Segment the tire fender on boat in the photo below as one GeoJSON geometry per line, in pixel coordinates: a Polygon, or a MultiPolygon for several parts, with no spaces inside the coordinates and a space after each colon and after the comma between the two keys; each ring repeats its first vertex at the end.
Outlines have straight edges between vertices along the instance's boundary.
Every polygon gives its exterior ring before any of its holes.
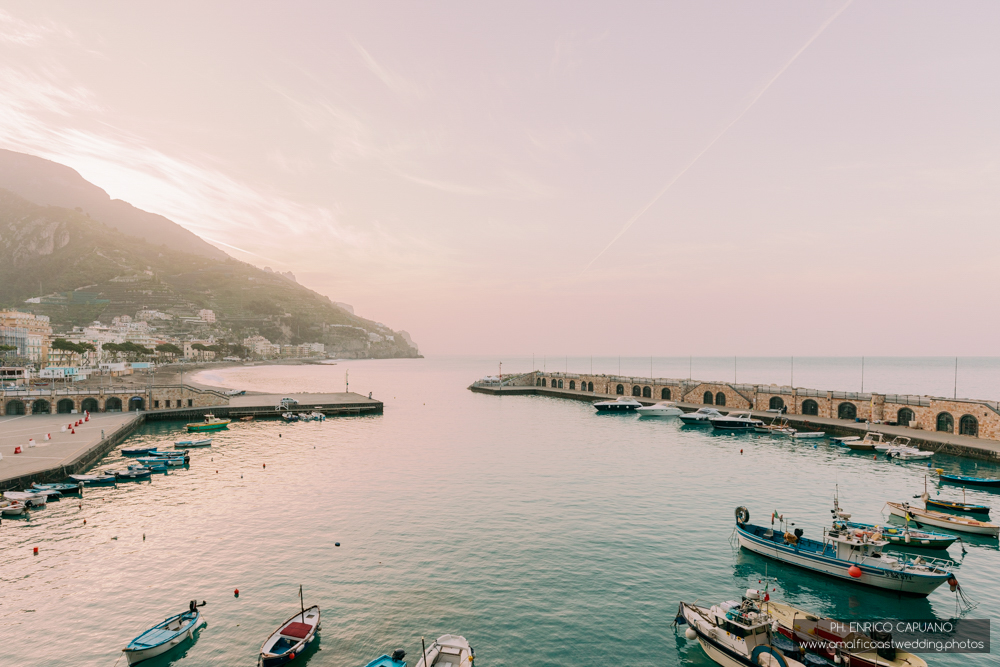
{"type": "Polygon", "coordinates": [[[738,524],[743,525],[749,522],[750,516],[748,509],[744,506],[738,506],[735,511],[735,517],[738,524]]]}
{"type": "Polygon", "coordinates": [[[758,665],[764,664],[761,660],[762,656],[766,654],[775,660],[768,660],[768,666],[775,663],[780,667],[789,667],[784,655],[779,650],[770,646],[762,645],[754,648],[751,654],[751,662],[758,665]]]}

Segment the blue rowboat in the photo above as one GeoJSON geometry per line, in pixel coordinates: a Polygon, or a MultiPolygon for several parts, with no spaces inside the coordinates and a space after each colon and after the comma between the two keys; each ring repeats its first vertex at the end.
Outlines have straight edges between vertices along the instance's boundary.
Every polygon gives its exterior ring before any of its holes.
{"type": "Polygon", "coordinates": [[[949,501],[940,499],[926,498],[925,503],[926,509],[933,510],[944,509],[961,513],[984,515],[989,515],[991,507],[983,505],[969,504],[962,502],[949,501]]]}
{"type": "Polygon", "coordinates": [[[54,483],[42,484],[35,482],[37,483],[33,483],[32,488],[42,490],[57,491],[63,494],[74,493],[79,493],[81,489],[79,484],[59,483],[54,483]]]}
{"type": "Polygon", "coordinates": [[[938,474],[941,481],[957,484],[966,485],[987,486],[1000,487],[1000,478],[980,478],[948,474],[939,472],[938,474]]]}
{"type": "Polygon", "coordinates": [[[196,601],[191,601],[188,611],[168,618],[145,631],[130,642],[123,650],[127,659],[128,665],[133,665],[167,652],[187,640],[193,640],[197,629],[206,623],[197,607],[205,605],[197,605],[196,601]]]}
{"type": "Polygon", "coordinates": [[[119,480],[135,480],[146,479],[150,477],[151,473],[150,469],[142,466],[131,465],[123,470],[106,470],[105,474],[112,474],[119,480]]]}
{"type": "Polygon", "coordinates": [[[143,465],[153,465],[177,467],[186,465],[187,461],[181,457],[143,457],[136,460],[143,465]]]}
{"type": "Polygon", "coordinates": [[[744,506],[736,509],[736,530],[739,543],[742,548],[779,561],[835,577],[843,581],[862,584],[915,596],[925,597],[954,576],[943,561],[927,557],[911,560],[904,555],[889,555],[881,550],[889,542],[876,533],[857,532],[852,530],[824,529],[822,539],[816,540],[804,537],[801,528],[794,529],[781,518],[782,528],[749,524],[749,512],[744,506]]]}
{"type": "Polygon", "coordinates": [[[365,667],[405,667],[406,663],[403,659],[405,656],[405,651],[401,649],[397,649],[391,655],[385,654],[368,663],[365,667]]]}
{"type": "Polygon", "coordinates": [[[148,446],[150,447],[145,447],[123,448],[120,453],[124,456],[139,456],[147,454],[151,451],[155,450],[157,446],[148,446]]]}
{"type": "Polygon", "coordinates": [[[149,451],[149,456],[162,457],[188,457],[188,450],[165,450],[153,449],[149,451]]]}
{"type": "Polygon", "coordinates": [[[938,550],[946,549],[958,540],[958,536],[917,530],[890,524],[867,524],[847,521],[835,520],[833,526],[840,531],[849,529],[881,534],[886,541],[901,546],[932,549],[938,550]]]}

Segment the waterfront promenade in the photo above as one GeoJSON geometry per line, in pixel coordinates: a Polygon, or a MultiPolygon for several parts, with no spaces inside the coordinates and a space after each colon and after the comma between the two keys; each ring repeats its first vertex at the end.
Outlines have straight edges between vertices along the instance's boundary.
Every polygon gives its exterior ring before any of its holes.
{"type": "Polygon", "coordinates": [[[89,421],[75,428],[75,434],[61,427],[85,418],[84,414],[41,414],[0,417],[0,490],[20,489],[36,481],[62,481],[70,474],[82,473],[147,421],[173,421],[182,422],[202,421],[206,413],[235,420],[249,415],[255,418],[277,418],[282,411],[278,403],[284,398],[293,398],[299,402],[290,410],[297,413],[318,411],[329,416],[356,416],[382,413],[383,402],[355,393],[325,393],[269,394],[258,393],[231,397],[228,405],[125,412],[92,413],[89,421]],[[28,447],[31,438],[35,439],[35,447],[28,447]],[[19,445],[23,453],[13,454],[19,445]],[[46,440],[46,434],[51,434],[51,440],[46,440]]]}
{"type": "MultiPolygon", "coordinates": [[[[914,446],[932,451],[971,458],[1000,461],[1000,441],[950,433],[922,430],[895,425],[858,422],[851,420],[811,415],[782,414],[794,428],[810,431],[823,431],[830,436],[862,436],[869,431],[881,432],[891,439],[897,436],[910,437],[914,446]]],[[[474,392],[495,395],[536,395],[591,402],[602,400],[614,400],[618,396],[601,394],[585,391],[536,386],[507,386],[474,384],[468,388],[474,392]]],[[[686,411],[690,412],[706,406],[706,404],[677,401],[671,401],[686,411]]],[[[749,410],[754,416],[768,422],[776,416],[776,412],[763,410],[749,410]]],[[[629,396],[645,405],[651,405],[663,399],[629,396]]],[[[722,406],[708,406],[715,407],[725,414],[737,410],[746,412],[746,408],[729,408],[722,406]]]]}

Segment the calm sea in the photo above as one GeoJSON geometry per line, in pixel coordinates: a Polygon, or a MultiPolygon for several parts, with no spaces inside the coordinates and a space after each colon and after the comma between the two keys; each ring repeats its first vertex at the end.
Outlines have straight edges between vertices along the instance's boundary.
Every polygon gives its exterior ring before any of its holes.
{"type": "MultiPolygon", "coordinates": [[[[130,638],[198,598],[209,624],[185,651],[148,665],[253,666],[262,640],[297,608],[300,583],[307,603],[322,606],[323,628],[319,649],[302,660],[311,665],[357,667],[401,646],[415,664],[421,638],[456,632],[469,638],[482,665],[712,665],[698,646],[670,627],[680,600],[712,603],[737,597],[766,575],[774,578],[772,595],[817,612],[844,618],[953,616],[956,598],[944,587],[921,601],[856,587],[769,561],[732,547],[734,507],[746,504],[754,521],[766,521],[773,509],[791,517],[812,537],[826,524],[836,484],[843,504],[859,520],[880,520],[884,501],[908,499],[924,490],[925,466],[848,454],[825,442],[805,444],[684,428],[676,421],[599,415],[586,403],[539,397],[493,397],[468,392],[471,380],[496,371],[498,359],[435,358],[418,360],[355,361],[323,366],[234,368],[200,376],[236,388],[285,392],[343,390],[347,370],[351,389],[385,400],[384,415],[295,424],[267,421],[235,424],[208,449],[194,450],[190,468],[113,488],[87,490],[84,500],[64,499],[26,520],[4,520],[0,532],[0,665],[113,666],[130,638]]],[[[965,556],[957,545],[951,549],[964,590],[979,603],[973,618],[1000,614],[1000,556],[996,541],[970,539],[965,556]]],[[[129,443],[169,443],[182,434],[183,424],[150,424],[129,443]]],[[[1000,476],[1000,470],[971,461],[935,456],[935,466],[970,474],[1000,476]]],[[[991,664],[988,656],[942,656],[928,661],[935,665],[991,664]]],[[[905,391],[934,391],[936,373],[948,374],[946,362],[939,370],[908,373],[926,383],[905,391]]],[[[795,383],[852,390],[832,374],[799,380],[795,383]]],[[[886,368],[870,389],[901,391],[886,368]]],[[[970,490],[968,501],[995,504],[995,494],[970,490]]],[[[989,371],[966,370],[968,383],[976,376],[987,394],[989,371]]],[[[504,359],[506,371],[530,368],[529,359],[504,359]]],[[[960,499],[960,490],[931,487],[931,493],[960,499]]],[[[622,373],[643,374],[641,360],[632,359],[622,373]]],[[[676,375],[664,359],[654,375],[676,375]]],[[[569,360],[569,370],[583,371],[584,359],[569,360]]],[[[618,372],[605,361],[595,372],[618,372]]],[[[707,363],[695,376],[713,377],[707,363]]]]}

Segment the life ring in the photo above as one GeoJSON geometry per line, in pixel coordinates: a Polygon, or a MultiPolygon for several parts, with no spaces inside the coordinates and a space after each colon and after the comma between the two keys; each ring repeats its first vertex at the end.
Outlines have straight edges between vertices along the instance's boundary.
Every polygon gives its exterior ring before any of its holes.
{"type": "Polygon", "coordinates": [[[748,509],[744,506],[736,507],[735,513],[735,517],[738,524],[743,525],[749,522],[750,516],[748,509]]]}

